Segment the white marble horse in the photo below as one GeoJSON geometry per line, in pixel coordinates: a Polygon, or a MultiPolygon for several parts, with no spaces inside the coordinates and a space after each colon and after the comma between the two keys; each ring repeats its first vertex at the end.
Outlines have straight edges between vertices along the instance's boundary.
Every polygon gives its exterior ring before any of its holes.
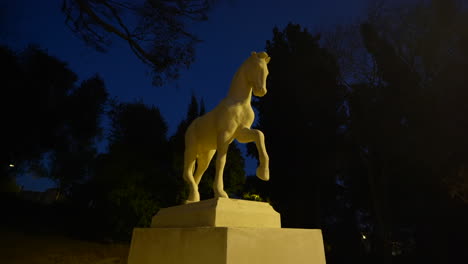
{"type": "Polygon", "coordinates": [[[257,177],[265,181],[269,181],[269,159],[266,151],[263,132],[250,128],[256,116],[251,106],[252,91],[255,96],[262,97],[267,93],[266,80],[268,73],[267,65],[271,58],[264,52],[252,52],[251,56],[243,63],[234,76],[227,96],[211,111],[193,121],[186,131],[185,138],[184,168],[183,177],[188,182],[190,190],[187,203],[196,202],[200,200],[198,185],[212,158],[217,150],[216,165],[216,170],[213,188],[215,196],[229,198],[224,190],[223,179],[223,172],[226,160],[226,154],[230,143],[235,139],[242,143],[255,142],[258,150],[260,163],[256,171],[257,177]]]}

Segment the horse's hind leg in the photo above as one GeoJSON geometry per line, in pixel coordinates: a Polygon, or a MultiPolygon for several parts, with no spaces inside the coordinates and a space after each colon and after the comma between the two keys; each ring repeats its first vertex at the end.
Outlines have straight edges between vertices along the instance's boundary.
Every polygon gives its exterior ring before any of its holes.
{"type": "Polygon", "coordinates": [[[229,146],[229,140],[225,134],[222,135],[218,136],[217,149],[216,168],[215,177],[213,185],[213,189],[215,196],[216,197],[220,197],[229,198],[227,193],[224,191],[223,176],[224,167],[225,167],[227,151],[229,146]]]}
{"type": "Polygon", "coordinates": [[[183,176],[185,180],[189,185],[189,195],[187,201],[186,199],[186,203],[189,203],[196,202],[200,201],[200,198],[198,190],[198,185],[195,181],[193,175],[196,159],[196,153],[191,151],[187,148],[184,155],[184,167],[183,176]]]}
{"type": "Polygon", "coordinates": [[[212,150],[208,151],[198,155],[197,160],[197,167],[194,176],[195,183],[198,185],[204,173],[208,167],[212,158],[214,155],[216,151],[217,150],[212,150]]]}

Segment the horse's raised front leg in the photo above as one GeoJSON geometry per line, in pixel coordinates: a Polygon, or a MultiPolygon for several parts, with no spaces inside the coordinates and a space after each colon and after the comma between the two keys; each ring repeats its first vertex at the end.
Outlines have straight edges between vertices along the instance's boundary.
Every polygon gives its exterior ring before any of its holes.
{"type": "Polygon", "coordinates": [[[228,198],[228,194],[224,191],[223,176],[224,167],[225,167],[227,151],[229,146],[229,141],[225,133],[219,136],[218,135],[217,147],[216,168],[215,177],[213,185],[213,189],[214,191],[215,197],[221,197],[228,198]]]}
{"type": "Polygon", "coordinates": [[[260,164],[256,171],[257,177],[264,181],[268,181],[270,176],[269,175],[269,158],[266,149],[265,145],[264,134],[260,130],[247,128],[247,127],[237,130],[236,138],[240,143],[244,143],[255,142],[259,155],[260,164]]]}

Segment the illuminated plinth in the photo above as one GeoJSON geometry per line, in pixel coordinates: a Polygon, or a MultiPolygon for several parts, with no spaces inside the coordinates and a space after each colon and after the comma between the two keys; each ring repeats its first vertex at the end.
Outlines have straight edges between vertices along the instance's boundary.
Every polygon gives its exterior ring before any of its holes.
{"type": "Polygon", "coordinates": [[[273,209],[268,203],[234,199],[220,198],[214,198],[194,203],[166,208],[162,209],[153,217],[151,227],[247,227],[270,228],[281,228],[280,214],[273,209]]]}
{"type": "Polygon", "coordinates": [[[264,263],[273,264],[303,264],[308,263],[325,264],[325,259],[321,229],[288,229],[279,227],[279,215],[268,204],[258,202],[223,199],[212,199],[197,203],[173,207],[162,210],[153,219],[152,228],[135,228],[133,234],[128,260],[128,264],[250,264],[260,264],[264,263]],[[266,227],[262,227],[261,222],[262,218],[266,220],[266,227]],[[244,219],[250,219],[251,223],[244,219]]]}

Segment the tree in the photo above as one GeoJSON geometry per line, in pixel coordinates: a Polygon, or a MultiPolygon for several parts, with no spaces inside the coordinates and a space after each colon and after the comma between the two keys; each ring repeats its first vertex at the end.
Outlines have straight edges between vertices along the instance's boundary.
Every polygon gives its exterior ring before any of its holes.
{"type": "Polygon", "coordinates": [[[67,189],[70,185],[85,176],[84,167],[89,166],[95,152],[94,147],[94,141],[100,132],[100,115],[107,98],[107,93],[103,81],[97,76],[85,81],[77,88],[75,84],[77,77],[63,62],[49,55],[37,47],[31,46],[21,53],[16,53],[5,47],[1,47],[2,65],[6,70],[2,76],[3,80],[0,116],[7,125],[1,141],[2,147],[0,157],[2,178],[8,173],[12,176],[25,171],[32,169],[41,176],[49,177],[56,180],[61,189],[67,189]],[[53,172],[45,169],[43,160],[45,152],[50,154],[49,165],[54,167],[53,172]],[[5,171],[5,165],[12,164],[16,171],[5,171]]]}
{"type": "Polygon", "coordinates": [[[320,47],[319,42],[320,37],[312,34],[298,25],[290,24],[281,32],[277,27],[273,31],[273,37],[271,41],[267,41],[266,49],[272,60],[269,66],[268,95],[254,103],[259,112],[258,119],[258,127],[265,133],[267,149],[271,158],[270,163],[271,178],[270,182],[271,200],[275,208],[281,213],[283,226],[294,227],[321,227],[323,223],[322,216],[324,209],[323,202],[328,189],[334,187],[334,168],[335,132],[337,128],[336,108],[338,104],[337,93],[339,88],[338,81],[338,66],[335,59],[327,50],[320,47]],[[307,208],[303,208],[303,204],[309,204],[307,208]]]}
{"type": "Polygon", "coordinates": [[[174,206],[176,194],[175,182],[170,173],[170,160],[168,144],[166,136],[167,132],[167,125],[158,108],[153,106],[149,107],[140,102],[132,103],[118,103],[114,102],[110,111],[111,127],[109,138],[109,151],[98,157],[95,175],[89,183],[96,190],[90,198],[95,201],[97,210],[103,214],[108,231],[111,237],[123,239],[128,239],[135,226],[149,226],[152,218],[160,207],[174,206]]]}
{"type": "Polygon", "coordinates": [[[111,36],[119,38],[127,42],[131,49],[140,60],[150,66],[153,72],[153,83],[160,86],[164,80],[176,79],[179,74],[180,66],[188,67],[194,60],[194,45],[199,41],[197,37],[187,31],[186,26],[189,22],[206,20],[208,11],[214,1],[208,0],[184,0],[180,1],[168,0],[123,1],[99,0],[63,0],[62,11],[66,18],[66,22],[70,29],[88,44],[100,51],[105,51],[111,44],[111,36]]]}
{"type": "Polygon", "coordinates": [[[76,79],[76,75],[67,68],[64,63],[52,57],[35,47],[30,47],[20,55],[3,46],[1,52],[3,68],[7,69],[2,75],[4,83],[2,87],[3,96],[1,98],[2,118],[7,125],[6,134],[2,139],[2,164],[17,163],[24,160],[38,158],[44,150],[51,147],[55,140],[55,131],[61,124],[62,119],[59,115],[61,111],[56,111],[63,106],[66,93],[71,90],[76,79]]]}
{"type": "Polygon", "coordinates": [[[78,183],[82,183],[88,178],[92,177],[96,155],[96,151],[95,140],[102,135],[102,129],[100,124],[102,112],[104,111],[104,105],[107,101],[107,92],[103,82],[98,75],[82,82],[80,86],[72,90],[66,102],[66,106],[64,115],[67,119],[65,124],[57,136],[64,139],[57,142],[53,149],[49,153],[49,159],[47,160],[48,172],[46,176],[55,181],[60,192],[64,191],[70,193],[71,188],[78,183]]]}
{"type": "MultiPolygon", "coordinates": [[[[446,236],[466,229],[456,221],[447,219],[466,219],[466,214],[460,213],[459,201],[450,201],[449,195],[455,187],[454,198],[459,199],[463,194],[463,168],[466,158],[466,119],[464,113],[466,109],[466,67],[468,60],[466,53],[466,12],[460,5],[460,1],[420,1],[415,3],[408,3],[376,13],[360,26],[364,44],[375,66],[376,81],[358,80],[352,87],[349,98],[350,114],[350,131],[364,163],[368,170],[368,184],[372,203],[371,210],[375,225],[373,236],[373,252],[382,263],[390,263],[397,258],[410,260],[415,258],[430,263],[443,263],[454,253],[453,248],[459,248],[458,243],[466,243],[462,238],[456,238],[459,242],[449,250],[446,236]],[[451,227],[431,232],[431,239],[441,243],[428,243],[429,238],[426,234],[442,223],[451,227]],[[457,215],[453,218],[440,216],[457,215]]],[[[464,254],[459,250],[456,255],[464,254]]]]}

